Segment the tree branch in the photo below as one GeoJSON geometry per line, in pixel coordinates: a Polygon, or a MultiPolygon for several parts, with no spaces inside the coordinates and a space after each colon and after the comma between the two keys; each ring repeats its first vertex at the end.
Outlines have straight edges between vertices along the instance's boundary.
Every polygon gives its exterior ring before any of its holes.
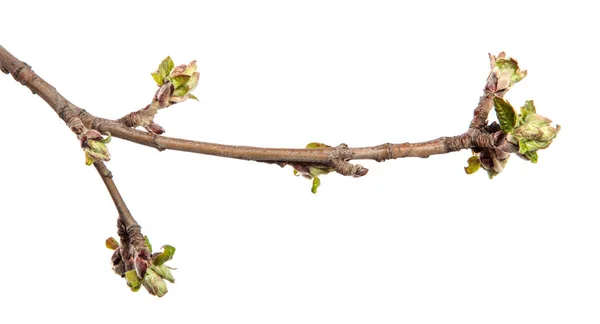
{"type": "MultiPolygon", "coordinates": [[[[442,137],[429,141],[417,143],[384,144],[370,147],[350,148],[344,144],[334,147],[311,149],[267,148],[218,144],[163,136],[130,128],[123,118],[117,121],[97,117],[74,105],[67,100],[54,88],[32,71],[30,67],[13,56],[0,46],[0,63],[4,71],[13,75],[15,79],[43,98],[71,128],[78,135],[88,128],[110,133],[115,137],[161,150],[168,149],[231,158],[264,162],[273,162],[282,165],[297,163],[337,165],[336,170],[342,171],[337,161],[343,161],[371,159],[379,162],[391,159],[410,157],[418,157],[425,158],[432,155],[441,154],[477,147],[493,147],[497,144],[492,139],[495,135],[484,132],[480,129],[486,123],[488,114],[492,107],[493,92],[486,89],[475,110],[473,120],[468,131],[456,136],[442,137]]],[[[347,170],[339,173],[346,175],[358,176],[366,174],[365,169],[360,172],[353,172],[347,170]]]]}
{"type": "Polygon", "coordinates": [[[105,185],[114,203],[119,215],[117,223],[120,245],[113,238],[107,239],[107,246],[115,250],[112,258],[113,268],[117,274],[127,278],[128,285],[135,291],[142,285],[152,294],[161,296],[168,292],[164,280],[174,281],[169,268],[163,264],[172,258],[176,248],[165,244],[163,253],[151,253],[151,247],[146,237],[142,235],[141,228],[132,215],[118,190],[110,172],[103,161],[111,159],[106,145],[112,136],[161,150],[167,149],[276,164],[281,166],[290,165],[303,176],[313,180],[312,192],[316,193],[320,181],[319,176],[334,171],[345,176],[360,177],[368,174],[368,168],[352,164],[348,161],[369,159],[380,162],[385,160],[409,157],[427,157],[471,148],[474,154],[468,161],[467,173],[474,173],[480,166],[487,170],[490,178],[502,171],[511,153],[516,153],[533,162],[537,161],[537,150],[548,147],[560,128],[550,126],[550,120],[537,114],[532,101],[527,101],[518,116],[511,105],[502,98],[509,89],[526,75],[526,71],[521,71],[514,59],[506,59],[504,52],[496,56],[490,55],[491,70],[468,129],[463,134],[417,143],[382,144],[377,146],[353,148],[343,144],[333,147],[320,143],[310,143],[305,149],[251,147],[219,144],[162,136],[164,129],[153,121],[158,110],[194,97],[190,92],[195,88],[199,77],[195,62],[175,67],[170,57],[166,58],[152,75],[159,87],[150,103],[145,108],[132,112],[117,120],[111,120],[95,116],[69,102],[52,86],[36,74],[29,65],[19,60],[0,45],[0,69],[41,97],[57,114],[78,138],[86,155],[86,163],[94,165],[105,185]],[[488,115],[494,106],[499,122],[488,125],[488,115]],[[146,132],[134,128],[145,127],[146,132]]]}
{"type": "Polygon", "coordinates": [[[112,172],[106,167],[105,163],[101,162],[94,162],[94,166],[99,174],[105,185],[112,199],[120,217],[126,227],[134,227],[139,225],[132,215],[119,192],[113,179],[112,172]]]}

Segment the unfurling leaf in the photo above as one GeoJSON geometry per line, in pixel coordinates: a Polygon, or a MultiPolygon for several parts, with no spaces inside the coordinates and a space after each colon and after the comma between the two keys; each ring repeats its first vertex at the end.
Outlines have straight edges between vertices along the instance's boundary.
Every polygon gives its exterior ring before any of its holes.
{"type": "Polygon", "coordinates": [[[527,75],[527,71],[521,71],[516,60],[511,58],[505,59],[504,58],[496,61],[495,64],[501,74],[506,74],[510,79],[510,86],[511,86],[520,81],[527,75]]]}
{"type": "Polygon", "coordinates": [[[197,69],[197,64],[195,60],[193,60],[186,66],[184,71],[183,74],[190,75],[196,73],[197,69]]]}
{"type": "Polygon", "coordinates": [[[86,160],[85,162],[87,166],[89,166],[93,164],[94,160],[87,152],[85,152],[85,156],[86,160]]]}
{"type": "Polygon", "coordinates": [[[316,176],[314,176],[313,179],[311,190],[312,193],[315,194],[317,193],[317,190],[320,185],[320,179],[316,176]]]}
{"type": "MultiPolygon", "coordinates": [[[[172,95],[172,97],[182,97],[186,95],[188,93],[189,89],[187,85],[183,85],[176,89],[175,90],[172,95]]],[[[173,101],[173,98],[171,98],[171,101],[173,101]]]]}
{"type": "Polygon", "coordinates": [[[552,142],[560,130],[559,124],[555,127],[551,126],[552,121],[545,117],[537,114],[533,101],[529,100],[525,104],[521,109],[521,115],[519,116],[518,125],[507,138],[508,141],[519,146],[519,153],[534,163],[537,163],[537,154],[531,154],[538,150],[547,148],[552,142]]]}
{"type": "Polygon", "coordinates": [[[169,56],[163,60],[160,64],[157,70],[151,74],[154,80],[159,87],[163,85],[165,80],[170,73],[174,66],[173,60],[169,56]]]}
{"type": "Polygon", "coordinates": [[[331,147],[331,146],[321,143],[316,142],[312,142],[306,145],[306,149],[313,149],[326,148],[331,147]]]}
{"type": "Polygon", "coordinates": [[[536,114],[536,111],[533,100],[527,100],[524,105],[524,106],[521,107],[521,115],[519,116],[521,120],[524,120],[529,115],[536,114]]]}
{"type": "Polygon", "coordinates": [[[170,80],[174,87],[176,89],[184,85],[190,80],[190,76],[188,75],[177,75],[179,76],[171,77],[170,80]]]}
{"type": "Polygon", "coordinates": [[[142,281],[143,285],[151,295],[155,295],[159,297],[163,297],[168,291],[165,281],[157,274],[151,269],[148,269],[146,274],[142,281]]]}
{"type": "Polygon", "coordinates": [[[191,91],[195,89],[198,83],[199,79],[199,73],[197,72],[192,73],[190,79],[187,83],[188,88],[189,86],[189,91],[191,91]]]}
{"type": "Polygon", "coordinates": [[[524,154],[523,155],[533,163],[537,163],[538,159],[538,157],[537,152],[533,151],[534,152],[527,152],[524,154]]]}
{"type": "Polygon", "coordinates": [[[159,71],[154,71],[156,72],[152,72],[151,74],[155,82],[159,87],[163,85],[164,83],[164,79],[161,75],[159,71]]]}
{"type": "Polygon", "coordinates": [[[150,243],[149,239],[145,234],[144,236],[144,242],[146,245],[150,253],[152,253],[153,252],[151,243],[150,243]]]}
{"type": "Polygon", "coordinates": [[[142,284],[142,279],[139,278],[135,270],[130,270],[125,273],[125,277],[127,281],[128,286],[132,289],[131,290],[135,292],[138,291],[142,284]]]}
{"type": "Polygon", "coordinates": [[[119,244],[117,240],[115,238],[111,237],[109,237],[105,242],[106,247],[112,250],[115,250],[119,248],[119,244]]]}
{"type": "Polygon", "coordinates": [[[172,283],[176,282],[175,281],[170,268],[163,264],[164,265],[157,266],[153,266],[151,269],[158,275],[162,278],[172,283]]]}
{"type": "Polygon", "coordinates": [[[494,97],[493,100],[494,106],[499,124],[501,129],[503,133],[507,134],[513,131],[517,123],[517,117],[514,109],[510,103],[499,97],[494,97]]]}
{"type": "Polygon", "coordinates": [[[511,88],[514,84],[522,80],[527,75],[526,71],[520,69],[516,60],[510,58],[506,58],[506,53],[502,52],[495,56],[490,54],[490,59],[491,71],[485,88],[486,90],[496,94],[500,94],[505,92],[511,88]]]}
{"type": "Polygon", "coordinates": [[[161,63],[159,67],[159,71],[164,80],[170,73],[173,68],[174,68],[174,64],[173,61],[170,56],[167,56],[161,63]]]}
{"type": "MultiPolygon", "coordinates": [[[[311,190],[313,194],[317,194],[317,190],[320,185],[320,180],[317,176],[329,173],[336,169],[324,164],[294,164],[294,175],[297,176],[301,175],[305,178],[313,180],[311,190]]],[[[331,146],[321,143],[316,142],[312,142],[306,145],[306,149],[321,149],[331,147],[331,146]]]]}
{"type": "Polygon", "coordinates": [[[99,140],[93,139],[89,139],[85,140],[83,144],[83,148],[85,152],[86,160],[86,165],[90,165],[96,161],[110,161],[110,154],[105,144],[109,143],[111,139],[110,133],[108,133],[108,137],[104,139],[99,140]]]}
{"type": "Polygon", "coordinates": [[[159,266],[172,259],[176,249],[173,246],[167,245],[162,246],[163,252],[158,255],[154,258],[153,263],[155,266],[159,266]]]}
{"type": "Polygon", "coordinates": [[[466,173],[468,174],[472,174],[479,170],[481,163],[478,156],[471,156],[468,160],[468,166],[466,167],[464,167],[466,173]]]}

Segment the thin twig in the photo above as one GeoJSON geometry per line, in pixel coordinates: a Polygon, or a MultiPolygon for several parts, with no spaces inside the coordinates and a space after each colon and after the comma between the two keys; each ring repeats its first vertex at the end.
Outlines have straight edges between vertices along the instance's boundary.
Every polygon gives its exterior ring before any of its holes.
{"type": "Polygon", "coordinates": [[[106,187],[110,195],[119,214],[119,216],[122,220],[126,228],[133,226],[138,226],[137,221],[133,217],[130,211],[124,201],[117,188],[115,183],[111,172],[106,166],[104,162],[98,161],[99,162],[94,162],[94,166],[98,172],[106,187]]]}

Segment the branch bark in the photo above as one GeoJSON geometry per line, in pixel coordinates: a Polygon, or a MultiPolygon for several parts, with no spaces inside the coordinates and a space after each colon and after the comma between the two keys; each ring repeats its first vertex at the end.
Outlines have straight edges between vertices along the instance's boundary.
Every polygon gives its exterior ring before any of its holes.
{"type": "Polygon", "coordinates": [[[109,132],[115,137],[161,150],[168,149],[237,159],[276,163],[282,166],[296,163],[328,165],[334,167],[338,173],[357,177],[366,174],[366,167],[359,172],[350,166],[340,167],[340,161],[360,160],[368,159],[380,162],[385,160],[409,157],[418,157],[425,158],[432,155],[441,154],[472,148],[488,148],[495,147],[498,134],[486,132],[483,127],[487,122],[487,117],[492,107],[493,93],[486,88],[474,112],[474,116],[467,131],[459,135],[439,138],[429,141],[416,143],[382,144],[377,146],[353,148],[348,147],[344,144],[334,147],[314,149],[268,148],[218,144],[163,136],[131,128],[123,119],[113,120],[97,117],[74,105],[66,99],[53,87],[36,74],[28,65],[22,62],[0,46],[0,66],[3,72],[11,74],[18,81],[43,98],[67,124],[75,134],[80,135],[88,129],[94,129],[103,133],[109,132]]]}
{"type": "MultiPolygon", "coordinates": [[[[368,159],[380,162],[385,160],[409,157],[418,157],[425,158],[432,155],[441,154],[467,149],[494,148],[506,144],[499,140],[501,132],[490,132],[485,129],[488,115],[493,106],[492,97],[505,94],[489,90],[490,77],[485,88],[484,93],[474,111],[474,116],[466,132],[457,136],[441,137],[430,141],[415,143],[401,143],[397,144],[387,143],[370,147],[351,148],[344,144],[334,147],[311,149],[279,148],[268,148],[218,144],[157,135],[151,132],[144,132],[131,127],[123,119],[113,120],[97,117],[68,101],[53,87],[34,72],[29,66],[12,55],[0,45],[0,66],[3,72],[9,73],[18,81],[43,98],[65,122],[75,134],[81,137],[90,128],[104,133],[109,132],[115,137],[161,150],[167,149],[239,159],[273,163],[283,166],[289,164],[314,164],[331,166],[340,174],[357,177],[366,174],[368,170],[364,167],[358,168],[347,161],[368,159]]],[[[506,150],[515,150],[511,146],[506,150]]]]}
{"type": "MultiPolygon", "coordinates": [[[[111,173],[103,162],[111,158],[105,145],[110,139],[110,135],[132,142],[162,150],[168,149],[231,158],[276,164],[281,166],[290,165],[303,176],[313,180],[313,194],[320,184],[319,175],[334,171],[345,176],[360,177],[368,174],[368,169],[360,165],[350,164],[350,160],[373,160],[381,162],[386,160],[409,157],[427,157],[471,148],[476,155],[478,169],[480,164],[491,177],[501,171],[510,154],[519,151],[519,147],[506,140],[507,135],[502,132],[497,123],[488,124],[487,118],[497,97],[502,97],[511,87],[518,71],[521,79],[526,73],[519,71],[515,61],[511,59],[510,64],[514,64],[514,72],[499,71],[494,64],[496,57],[490,55],[492,68],[468,129],[462,134],[434,139],[429,141],[416,143],[385,143],[377,146],[352,148],[344,144],[332,147],[319,143],[312,143],[304,149],[284,148],[267,148],[218,144],[163,136],[164,129],[154,122],[154,117],[158,110],[194,96],[184,91],[174,96],[176,79],[160,79],[174,81],[157,82],[160,88],[155,94],[151,103],[141,110],[134,111],[117,120],[107,119],[95,116],[68,101],[51,85],[35,73],[30,66],[16,58],[0,45],[0,70],[6,74],[10,74],[19,82],[41,97],[57,114],[78,138],[86,155],[86,163],[93,163],[108,191],[119,214],[117,224],[120,243],[112,257],[114,271],[123,277],[127,276],[128,283],[132,289],[139,289],[141,279],[150,293],[162,296],[167,292],[163,279],[173,280],[172,276],[156,274],[158,267],[175,252],[174,247],[158,262],[162,254],[152,255],[139,225],[132,215],[118,190],[111,173]],[[132,269],[139,280],[131,281],[132,269]],[[145,127],[146,132],[134,128],[145,127]],[[108,138],[104,139],[101,134],[108,134],[108,138]]],[[[193,60],[193,79],[197,83],[198,76],[193,60]]],[[[173,69],[187,70],[185,65],[173,69]]],[[[179,79],[192,79],[188,74],[179,79]]],[[[107,241],[107,246],[112,245],[112,238],[107,241]]],[[[498,58],[504,59],[504,52],[498,58]]]]}

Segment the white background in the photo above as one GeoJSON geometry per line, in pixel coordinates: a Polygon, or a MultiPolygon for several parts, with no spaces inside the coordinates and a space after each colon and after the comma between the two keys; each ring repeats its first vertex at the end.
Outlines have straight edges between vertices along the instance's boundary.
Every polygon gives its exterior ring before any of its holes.
{"type": "Polygon", "coordinates": [[[171,54],[177,65],[197,59],[201,78],[196,94],[200,101],[181,104],[160,112],[155,120],[167,130],[166,135],[219,143],[275,147],[302,147],[310,141],[358,146],[421,141],[465,132],[488,74],[488,54],[504,50],[530,72],[506,97],[516,106],[534,98],[538,111],[564,127],[550,149],[540,152],[537,166],[513,157],[502,174],[490,181],[484,171],[469,177],[463,173],[469,151],[421,159],[403,159],[380,163],[364,161],[370,173],[356,180],[333,174],[324,176],[318,195],[310,194],[310,180],[293,177],[291,168],[170,151],[162,152],[116,139],[109,145],[113,160],[108,164],[128,205],[156,248],[168,243],[178,248],[174,261],[176,282],[163,299],[129,291],[124,281],[111,272],[105,238],[116,235],[116,211],[95,169],[86,166],[76,139],[54,112],[38,97],[6,75],[0,75],[1,145],[0,156],[0,244],[3,249],[0,290],[3,323],[57,322],[62,323],[396,323],[600,323],[600,225],[597,209],[598,36],[597,10],[579,2],[504,2],[420,1],[403,2],[307,1],[223,1],[103,2],[13,1],[3,3],[0,24],[0,44],[24,61],[74,103],[101,117],[116,118],[146,105],[156,90],[150,74],[164,57],[171,54]]]}

